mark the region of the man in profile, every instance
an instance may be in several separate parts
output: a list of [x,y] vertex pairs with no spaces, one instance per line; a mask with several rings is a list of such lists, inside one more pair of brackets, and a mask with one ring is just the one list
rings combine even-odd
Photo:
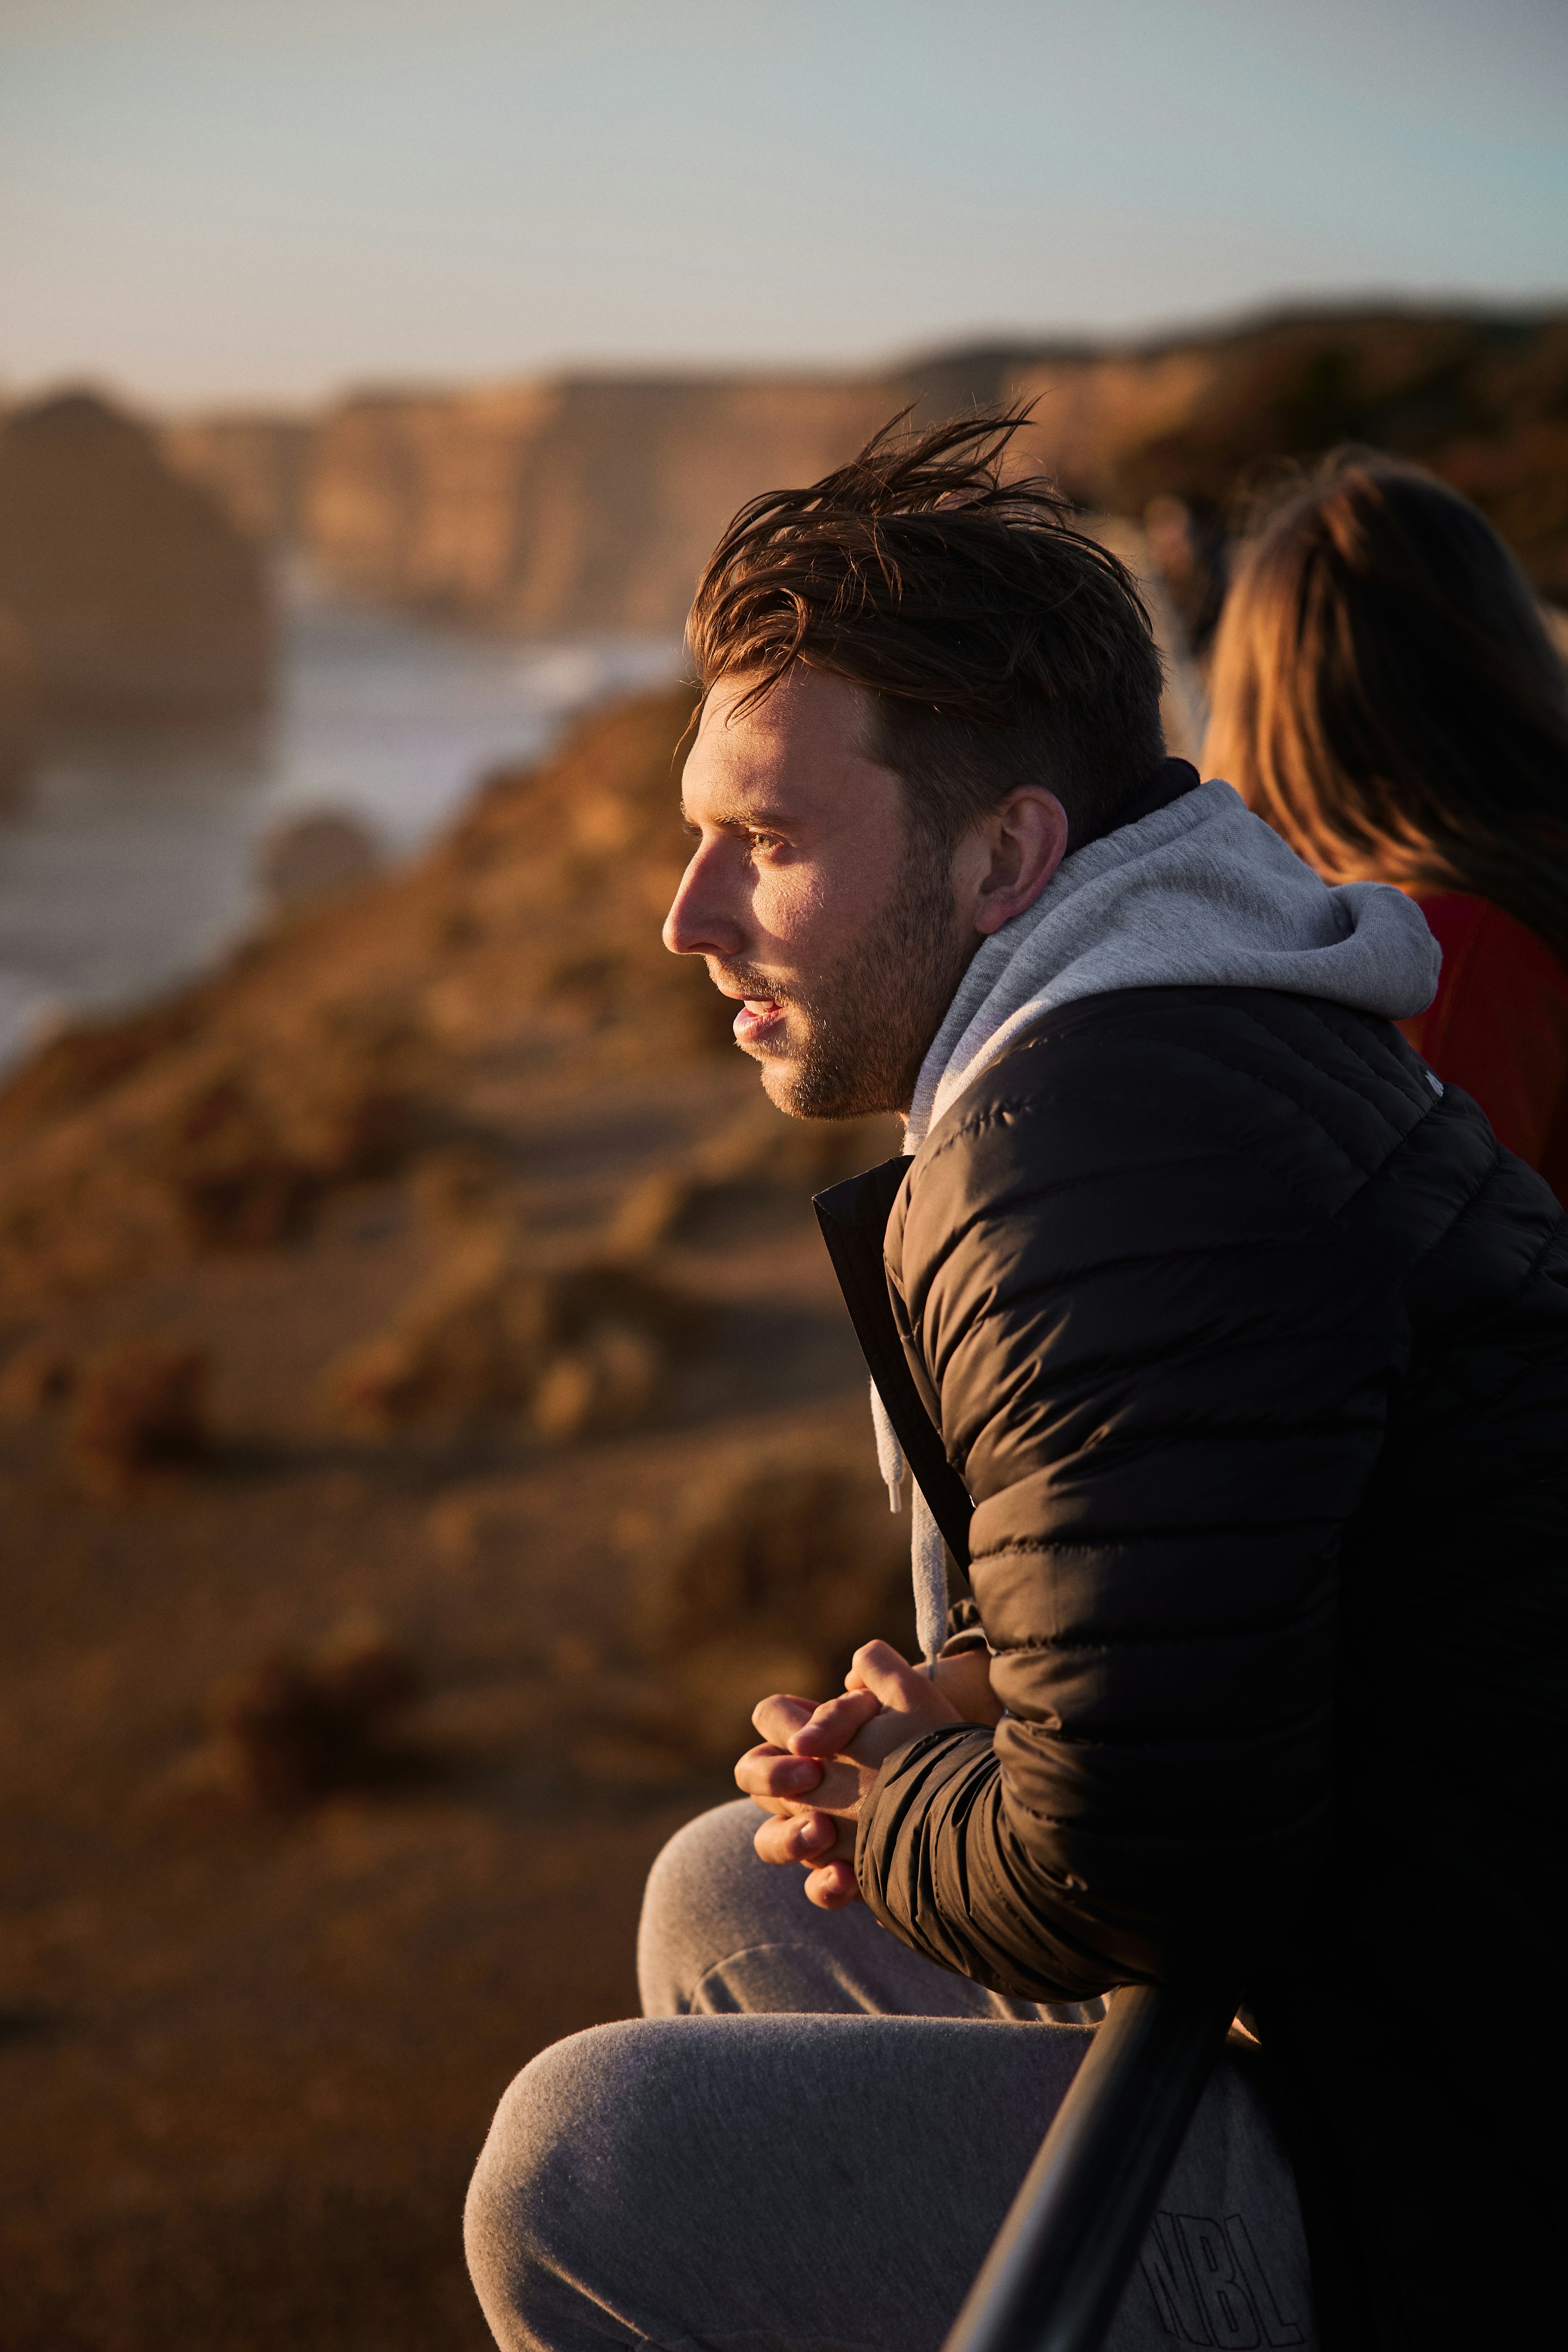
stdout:
[[[901,1111],[908,1154],[819,1204],[877,1389],[885,1471],[916,1471],[915,1558],[927,1669],[869,1640],[838,1700],[762,1699],[736,1804],[688,1826],[651,1875],[639,1953],[646,2017],[556,2044],[504,2098],[469,2195],[469,2263],[503,2347],[936,2347],[956,2311],[1111,1990],[1134,1981],[1239,1983],[1258,2044],[1226,2053],[1188,2135],[1110,2336],[1112,2346],[1526,2344],[1546,2307],[1541,2085],[1460,2005],[1547,1976],[1568,1489],[1568,1230],[1550,1193],[1391,1026],[1431,998],[1437,954],[1415,908],[1378,885],[1327,888],[1229,790],[1163,756],[1159,662],[1134,583],[1043,486],[1002,479],[1010,419],[981,420],[871,446],[837,475],[743,509],[707,567],[690,624],[704,706],[683,789],[695,848],[665,931],[672,950],[702,955],[775,1104],[816,1118]],[[946,1549],[968,1561],[972,1591],[938,1624]]]

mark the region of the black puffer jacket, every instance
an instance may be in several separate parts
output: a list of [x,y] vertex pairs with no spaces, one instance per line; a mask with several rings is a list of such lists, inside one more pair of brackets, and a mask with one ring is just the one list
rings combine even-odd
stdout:
[[[1500,1149],[1468,1097],[1441,1093],[1391,1024],[1324,1002],[1244,989],[1163,987],[1089,998],[1047,1017],[958,1099],[918,1157],[823,1197],[824,1221],[869,1360],[929,1496],[969,1570],[1007,1721],[931,1735],[889,1759],[863,1813],[857,1865],[864,1895],[895,1935],[951,1969],[1030,1998],[1082,1997],[1132,1979],[1245,1980],[1298,2164],[1327,2341],[1380,2345],[1524,2342],[1540,2170],[1522,2140],[1545,2093],[1507,2048],[1536,1989],[1553,2001],[1568,1516],[1568,1228],[1544,1183]],[[886,1285],[869,1259],[885,1220]]]

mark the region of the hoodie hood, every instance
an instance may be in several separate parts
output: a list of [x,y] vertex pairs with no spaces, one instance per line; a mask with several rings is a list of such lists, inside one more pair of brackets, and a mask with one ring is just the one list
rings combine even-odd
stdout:
[[966,1087],[1045,1013],[1084,997],[1147,986],[1246,986],[1317,997],[1396,1020],[1427,1007],[1436,990],[1441,954],[1416,905],[1391,886],[1366,881],[1330,887],[1222,781],[1213,780],[1067,856],[1034,906],[984,943],[971,964],[920,1071],[905,1146],[912,1153]]

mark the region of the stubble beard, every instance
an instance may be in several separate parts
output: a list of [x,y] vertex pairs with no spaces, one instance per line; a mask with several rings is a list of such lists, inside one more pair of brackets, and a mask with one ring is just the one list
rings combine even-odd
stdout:
[[[922,1061],[979,941],[956,938],[952,887],[945,859],[919,841],[910,845],[898,889],[879,918],[822,979],[779,1000],[786,1008],[785,1036],[751,1050],[760,1065],[764,1089],[778,1109],[800,1118],[839,1119],[908,1109]],[[731,969],[731,982],[746,975]]]

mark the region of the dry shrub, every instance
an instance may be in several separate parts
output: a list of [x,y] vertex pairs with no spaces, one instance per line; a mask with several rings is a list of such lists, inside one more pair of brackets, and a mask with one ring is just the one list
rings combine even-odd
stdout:
[[666,1655],[717,1633],[761,1629],[836,1655],[878,1631],[887,1633],[886,1609],[907,1580],[908,1518],[889,1513],[868,1436],[864,1463],[835,1449],[806,1444],[723,1462],[689,1490],[672,1537],[648,1559],[638,1579],[638,1612],[643,1637],[653,1651]]
[[534,1524],[532,1512],[509,1489],[484,1486],[444,1491],[430,1508],[426,1524],[437,1559],[445,1569],[458,1575],[498,1566],[510,1574],[529,1549]]
[[762,1186],[810,1194],[890,1157],[901,1148],[900,1126],[894,1118],[875,1117],[839,1120],[802,1119],[780,1114],[763,1097],[740,1119],[703,1148],[696,1157],[696,1171],[707,1183],[750,1189]]
[[670,1538],[652,1549],[637,1573],[636,1600],[642,1641],[657,1670],[671,1737],[702,1760],[721,1761],[752,1742],[749,1710],[772,1689],[817,1698],[837,1685],[854,1647],[876,1634],[907,1647],[914,1639],[908,1562],[908,1517],[889,1515],[867,1435],[867,1460],[810,1444],[722,1464],[690,1491]]
[[[316,1203],[338,1187],[389,1171],[418,1139],[416,1045],[395,1020],[302,1012],[279,1004],[278,1017],[289,1016],[286,1034],[217,1044],[209,1038],[172,1038],[78,1107],[40,1117],[31,1136],[11,1134],[26,1106],[27,1073],[0,1098],[0,1284],[18,1302],[100,1289],[163,1262],[208,1250],[268,1247],[301,1231]],[[111,1063],[110,1040],[99,1040],[78,1078],[88,1088],[100,1059]],[[69,1068],[56,1067],[52,1086],[58,1096],[72,1077]]]
[[75,1353],[62,1340],[37,1338],[17,1348],[0,1374],[0,1419],[12,1423],[31,1422],[51,1407],[65,1402],[76,1390],[78,1368]]
[[78,1375],[70,1427],[70,1455],[83,1481],[97,1491],[113,1494],[127,1491],[148,1473],[198,1465],[212,1452],[205,1403],[210,1367],[205,1351],[177,1345],[128,1341],[85,1360]]
[[226,1074],[183,1104],[160,1139],[165,1184],[178,1204],[180,1220],[189,1238],[200,1247],[264,1247],[299,1231],[318,1189],[314,1172],[289,1150],[240,1076]]
[[143,1141],[143,1160],[174,1202],[180,1223],[189,1243],[202,1249],[265,1248],[300,1232],[320,1198],[345,1183],[384,1173],[396,1165],[413,1135],[412,1106],[391,1068],[399,1041],[384,1037],[315,1039],[286,1091],[266,1087],[238,1064],[204,1074]]
[[411,1190],[416,1209],[422,1217],[437,1227],[468,1223],[495,1214],[511,1171],[506,1156],[493,1146],[469,1140],[422,1153],[412,1172]]
[[422,1420],[460,1425],[525,1415],[539,1434],[556,1443],[626,1427],[647,1417],[672,1365],[701,1340],[708,1313],[700,1304],[627,1264],[609,1259],[556,1267],[532,1261],[517,1234],[498,1223],[459,1234],[435,1274],[384,1332],[339,1360],[328,1377],[334,1407],[357,1424],[382,1433]]
[[629,1427],[646,1420],[653,1407],[667,1360],[661,1347],[647,1331],[616,1320],[592,1326],[577,1347],[563,1349],[547,1361],[533,1391],[532,1410],[533,1427],[545,1438],[559,1443]]
[[607,1241],[612,1253],[630,1256],[642,1255],[681,1235],[700,1202],[703,1189],[690,1169],[685,1164],[654,1171],[635,1183],[622,1199],[610,1228]]
[[309,1656],[288,1651],[275,1653],[255,1668],[225,1679],[210,1692],[205,1713],[213,1738],[181,1776],[187,1791],[212,1790],[262,1809],[290,1810],[332,1790],[382,1776],[395,1759],[386,1738],[390,1727],[423,1692],[423,1679],[412,1657],[370,1620],[350,1621]]
[[877,1118],[834,1122],[784,1118],[764,1103],[676,1164],[654,1171],[636,1183],[625,1196],[612,1228],[611,1247],[630,1255],[695,1236],[713,1213],[751,1202],[773,1202],[782,1192],[800,1200],[889,1157],[900,1148],[895,1123]]
[[20,1068],[7,1077],[0,1100],[0,1131],[15,1137],[90,1105],[143,1067],[184,1045],[198,1028],[210,983],[203,982],[181,992],[180,996],[108,1021],[74,1023],[49,1037]]

